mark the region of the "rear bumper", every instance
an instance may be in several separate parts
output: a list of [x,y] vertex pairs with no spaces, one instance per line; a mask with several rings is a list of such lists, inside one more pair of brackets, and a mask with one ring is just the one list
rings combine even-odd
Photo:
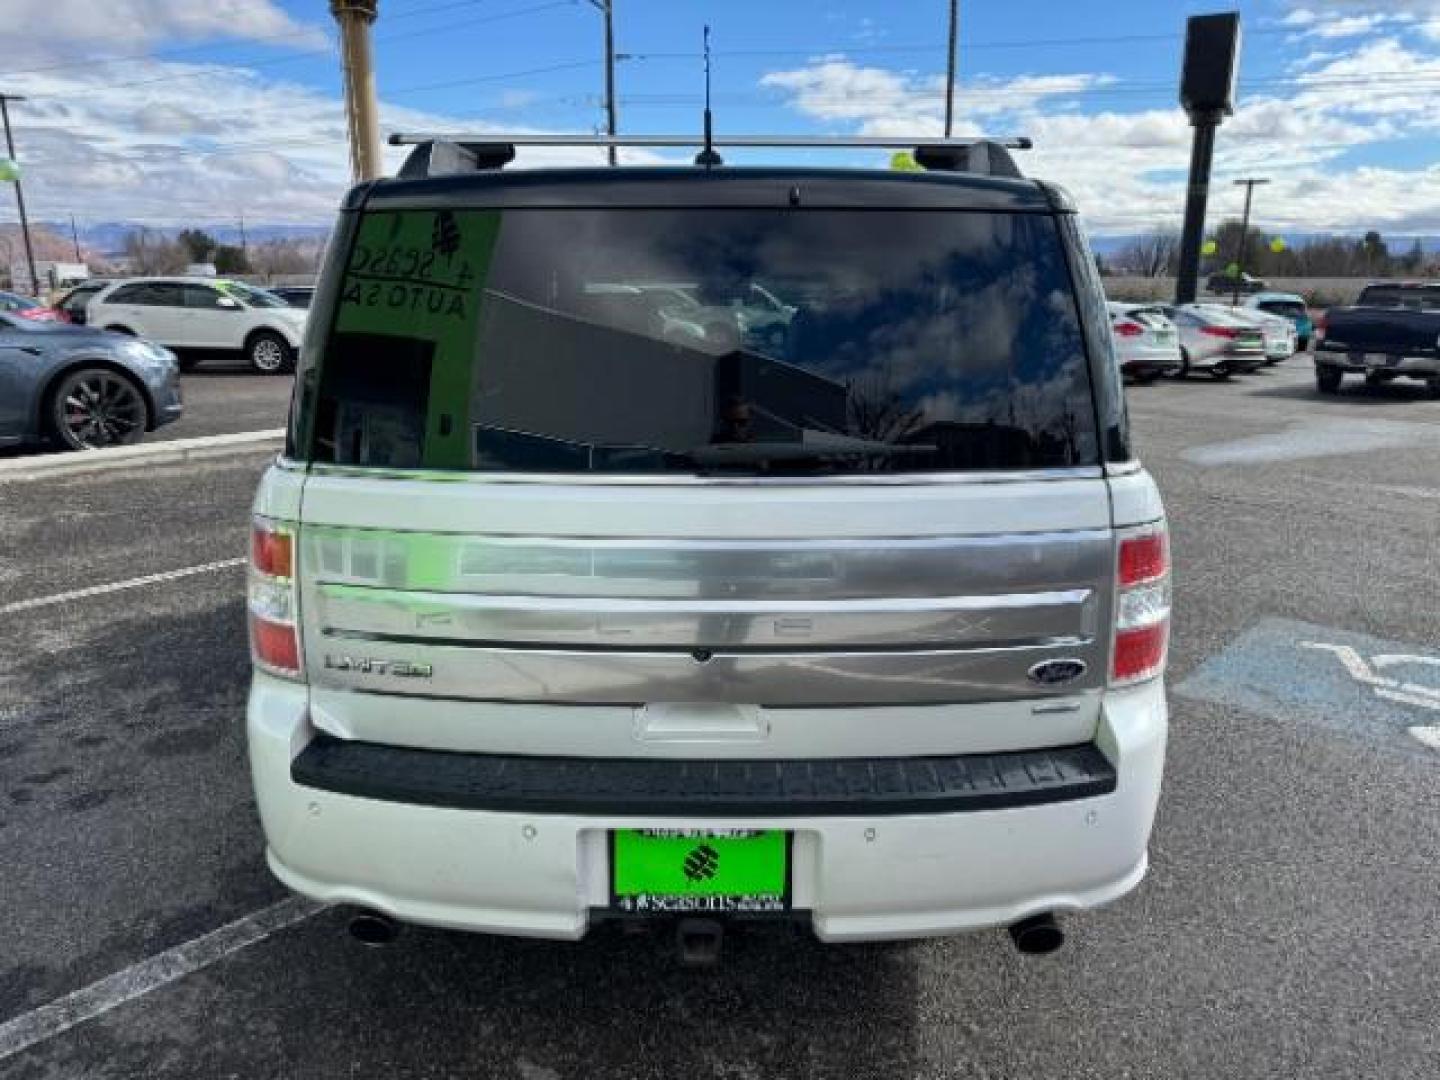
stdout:
[[1257,351],[1235,352],[1225,352],[1215,357],[1213,362],[1226,364],[1232,371],[1246,372],[1253,371],[1266,364],[1270,358],[1263,349]]
[[1133,376],[1166,375],[1178,372],[1182,366],[1180,358],[1177,354],[1152,357],[1129,357],[1121,359],[1120,366],[1123,374]]
[[1148,838],[1159,792],[1167,724],[1163,686],[1158,684],[1107,695],[1094,743],[1114,773],[1105,793],[1020,805],[920,812],[914,804],[895,808],[857,800],[846,814],[836,805],[766,805],[751,813],[717,803],[715,813],[672,802],[667,812],[563,811],[471,809],[359,796],[296,782],[296,766],[316,736],[309,722],[305,687],[260,675],[252,688],[248,721],[252,771],[272,869],[290,888],[319,900],[363,905],[408,921],[468,930],[565,939],[579,939],[608,900],[607,831],[613,828],[779,828],[793,831],[793,901],[824,941],[866,940],[940,935],[1011,922],[1037,912],[1087,909],[1115,899],[1134,887],[1145,873]]
[[1440,373],[1440,356],[1403,356],[1395,363],[1369,363],[1364,360],[1366,356],[1390,356],[1384,353],[1329,350],[1322,345],[1314,351],[1315,363],[1319,366],[1337,368],[1346,373],[1366,373],[1372,371],[1380,371],[1398,375],[1423,378]]

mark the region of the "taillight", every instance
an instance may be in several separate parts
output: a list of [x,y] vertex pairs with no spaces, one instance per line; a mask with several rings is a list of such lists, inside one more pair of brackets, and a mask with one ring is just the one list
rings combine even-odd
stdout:
[[1163,672],[1167,656],[1170,609],[1170,560],[1167,528],[1164,522],[1120,532],[1116,568],[1116,614],[1111,676],[1111,686],[1130,685],[1156,677]]
[[294,533],[287,525],[257,516],[252,522],[251,549],[248,588],[248,615],[252,660],[262,670],[285,677],[298,678],[303,674],[303,660],[299,636]]
[[1228,339],[1233,339],[1238,336],[1238,330],[1230,327],[1214,326],[1204,326],[1200,328],[1202,333],[1208,335]]
[[1131,337],[1138,336],[1144,333],[1144,328],[1137,323],[1128,320],[1114,324],[1113,329],[1116,334],[1123,337]]

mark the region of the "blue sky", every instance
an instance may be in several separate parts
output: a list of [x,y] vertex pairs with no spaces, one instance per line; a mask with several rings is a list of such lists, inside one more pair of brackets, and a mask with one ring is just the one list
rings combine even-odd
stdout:
[[[334,30],[322,0],[6,0],[7,39],[26,43],[0,54],[0,88],[33,96],[14,118],[36,216],[177,223],[210,219],[324,223],[347,179]],[[1258,170],[1273,178],[1263,208],[1277,231],[1296,233],[1377,228],[1400,234],[1440,232],[1440,0],[1245,0],[1240,112],[1220,131],[1219,180]],[[1024,132],[1040,143],[1021,167],[1071,186],[1096,232],[1120,235],[1179,218],[1190,134],[1174,100],[1185,16],[1228,6],[1195,0],[961,0],[959,131]],[[615,0],[619,99],[622,132],[662,133],[699,127],[701,26],[713,27],[716,122],[723,132],[855,134],[939,133],[947,0]],[[592,131],[602,120],[601,15],[585,0],[383,0],[374,36],[382,111],[387,127],[572,132]],[[1212,203],[1217,217],[1239,202],[1226,183]],[[837,160],[866,165],[878,156],[855,152]]]

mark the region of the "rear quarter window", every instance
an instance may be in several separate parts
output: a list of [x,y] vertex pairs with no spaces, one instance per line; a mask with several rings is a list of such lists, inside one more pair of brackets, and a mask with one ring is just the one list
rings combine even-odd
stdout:
[[1085,336],[1059,226],[1052,215],[966,211],[743,209],[540,209],[371,212],[361,220],[347,258],[314,392],[306,395],[313,459],[347,465],[521,473],[819,475],[1067,467],[1100,463]]
[[1362,292],[1357,303],[1361,306],[1386,307],[1400,307],[1419,310],[1431,310],[1440,309],[1440,287],[1432,286],[1392,286],[1367,287]]

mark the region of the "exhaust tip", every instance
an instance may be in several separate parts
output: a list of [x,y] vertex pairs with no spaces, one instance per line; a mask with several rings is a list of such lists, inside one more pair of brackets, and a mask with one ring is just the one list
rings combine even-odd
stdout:
[[1047,912],[1024,919],[1009,926],[1008,931],[1017,950],[1026,955],[1037,955],[1050,953],[1060,948],[1064,942],[1064,933],[1052,914]]
[[395,921],[387,916],[373,911],[362,911],[352,916],[348,924],[348,931],[353,938],[368,947],[378,948],[392,943],[399,934],[399,926]]

